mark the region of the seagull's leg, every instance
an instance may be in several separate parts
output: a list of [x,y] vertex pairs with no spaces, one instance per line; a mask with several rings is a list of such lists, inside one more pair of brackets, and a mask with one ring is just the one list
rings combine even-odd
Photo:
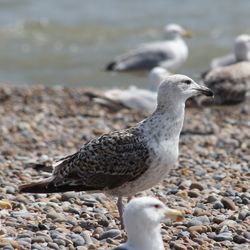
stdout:
[[124,229],[123,216],[123,207],[122,196],[119,196],[117,201],[117,205],[119,213],[120,221],[121,225],[121,229]]

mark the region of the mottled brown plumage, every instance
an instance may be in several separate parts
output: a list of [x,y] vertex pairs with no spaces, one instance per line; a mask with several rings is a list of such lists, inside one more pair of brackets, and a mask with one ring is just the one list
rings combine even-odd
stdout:
[[206,75],[204,80],[204,84],[212,90],[213,90],[215,96],[214,101],[217,104],[233,104],[241,102],[245,100],[246,94],[250,87],[250,62],[242,62],[224,67],[218,68],[212,70]]
[[118,131],[103,135],[86,143],[78,152],[62,159],[59,165],[57,165],[53,173],[53,179],[49,178],[49,182],[42,181],[37,187],[32,183],[30,184],[21,186],[19,191],[35,193],[41,191],[41,183],[43,183],[44,192],[49,193],[71,191],[101,191],[115,188],[126,182],[132,181],[145,172],[149,166],[147,162],[149,155],[148,149],[144,137],[140,136],[141,131],[137,126],[129,129]]

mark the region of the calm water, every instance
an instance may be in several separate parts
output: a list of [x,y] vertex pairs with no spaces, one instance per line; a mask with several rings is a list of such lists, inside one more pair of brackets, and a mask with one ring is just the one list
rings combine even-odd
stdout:
[[190,55],[188,60],[178,72],[194,76],[206,68],[212,57],[225,54],[231,50],[235,36],[242,33],[250,33],[250,0],[237,1],[233,0],[213,0],[209,1],[193,0],[188,1],[180,0],[81,0],[0,0],[0,81],[18,85],[23,84],[38,84],[76,86],[98,86],[102,87],[121,86],[135,84],[143,86],[147,81],[145,77],[140,77],[127,74],[111,74],[103,71],[105,64],[115,56],[141,43],[160,39],[162,35],[162,30],[166,23],[178,23],[194,31],[194,37],[187,41],[190,49]]

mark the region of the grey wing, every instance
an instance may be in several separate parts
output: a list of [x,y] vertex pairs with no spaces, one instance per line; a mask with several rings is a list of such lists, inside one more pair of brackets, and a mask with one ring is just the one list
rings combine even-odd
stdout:
[[121,56],[116,59],[113,66],[115,70],[119,71],[132,70],[139,70],[150,69],[154,67],[159,65],[161,62],[166,60],[170,58],[170,55],[169,55],[160,49],[144,46],[146,47],[139,48],[135,50]]
[[125,182],[133,180],[137,178],[148,169],[147,161],[149,153],[145,144],[140,138],[136,136],[135,130],[130,129],[119,132],[112,132],[114,133],[104,135],[87,143],[75,154],[64,159],[64,161],[57,166],[53,174],[54,178],[54,185],[65,191],[75,190],[79,191],[112,189],[121,185]]
[[228,55],[221,57],[213,59],[210,66],[211,66],[212,69],[216,68],[221,67],[227,66],[232,64],[237,63],[236,59],[234,54],[228,54]]

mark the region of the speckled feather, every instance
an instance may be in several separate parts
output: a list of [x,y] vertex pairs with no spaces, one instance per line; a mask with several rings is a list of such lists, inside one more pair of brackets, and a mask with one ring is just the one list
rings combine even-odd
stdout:
[[[51,192],[80,191],[98,191],[116,188],[126,182],[132,181],[142,175],[149,167],[147,163],[149,156],[148,147],[147,149],[145,138],[139,135],[141,132],[139,127],[133,127],[129,129],[118,131],[103,135],[86,143],[79,151],[74,154],[61,159],[60,163],[55,168],[53,174],[44,191],[45,192]],[[34,186],[34,190],[30,190],[30,192],[36,192]]]
[[215,97],[214,101],[218,104],[223,104],[238,103],[244,101],[247,91],[250,87],[250,62],[241,62],[236,64],[212,70],[207,74],[204,80],[205,85],[211,89],[214,93]]

